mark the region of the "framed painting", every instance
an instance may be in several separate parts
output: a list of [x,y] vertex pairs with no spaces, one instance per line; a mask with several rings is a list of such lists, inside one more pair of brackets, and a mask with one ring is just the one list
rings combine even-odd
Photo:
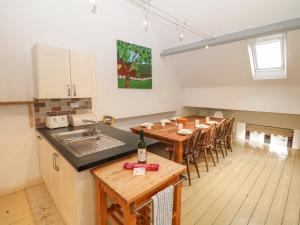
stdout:
[[117,40],[117,57],[118,79],[118,88],[146,89],[152,89],[152,52],[150,48],[148,48],[129,43],[123,41]]

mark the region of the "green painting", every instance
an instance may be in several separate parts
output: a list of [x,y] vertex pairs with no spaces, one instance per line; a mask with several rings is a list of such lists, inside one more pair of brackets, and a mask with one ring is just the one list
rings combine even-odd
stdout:
[[118,79],[118,88],[123,88],[144,89],[152,89],[152,54],[151,49],[133,44],[117,40],[117,57]]

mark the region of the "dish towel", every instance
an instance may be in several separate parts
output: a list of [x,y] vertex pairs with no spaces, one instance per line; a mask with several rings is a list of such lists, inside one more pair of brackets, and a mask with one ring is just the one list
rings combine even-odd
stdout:
[[173,186],[169,186],[169,187],[165,189],[153,196],[152,197],[152,202],[153,200],[152,207],[153,225],[172,225],[173,204],[174,188]]

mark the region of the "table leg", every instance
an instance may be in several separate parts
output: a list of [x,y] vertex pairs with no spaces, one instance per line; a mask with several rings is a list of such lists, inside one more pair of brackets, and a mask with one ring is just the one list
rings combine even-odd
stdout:
[[182,163],[183,153],[183,143],[181,142],[175,142],[174,145],[174,161],[181,164]]
[[181,213],[181,195],[182,185],[181,183],[177,185],[176,184],[174,191],[174,210],[176,214],[176,216],[173,221],[173,225],[180,225]]
[[97,213],[98,225],[106,225],[107,223],[107,207],[106,194],[101,188],[101,184],[99,180],[97,178],[96,183],[97,201]]
[[127,205],[123,207],[124,213],[124,225],[136,225],[137,219],[136,220],[136,215],[132,212],[130,207],[131,206]]

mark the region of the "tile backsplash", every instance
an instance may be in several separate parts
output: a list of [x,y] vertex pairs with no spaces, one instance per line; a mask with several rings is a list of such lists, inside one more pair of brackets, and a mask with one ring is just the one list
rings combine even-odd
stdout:
[[[35,127],[37,128],[41,128],[45,127],[45,122],[46,116],[68,115],[69,114],[91,113],[92,111],[92,99],[90,98],[79,98],[75,99],[35,99],[34,102],[34,111]],[[71,103],[75,103],[78,104],[78,107],[74,108],[71,107]]]

